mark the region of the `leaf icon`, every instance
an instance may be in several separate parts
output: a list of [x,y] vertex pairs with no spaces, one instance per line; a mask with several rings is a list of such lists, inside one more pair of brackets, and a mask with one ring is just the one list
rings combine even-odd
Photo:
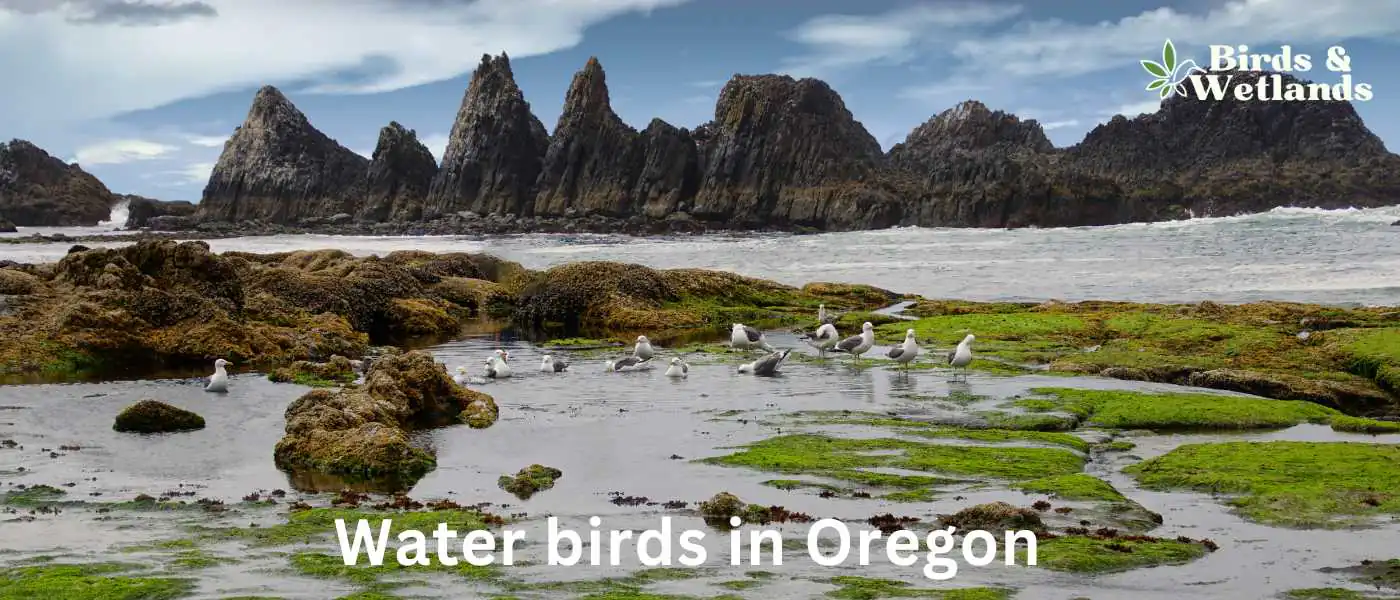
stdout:
[[1168,84],[1168,79],[1164,78],[1160,78],[1153,81],[1147,85],[1146,90],[1150,91],[1157,90],[1162,87]]
[[1174,88],[1170,86],[1164,86],[1160,89],[1159,96],[1164,99],[1171,95],[1174,90]]
[[1169,38],[1165,42],[1163,49],[1163,61],[1165,68],[1168,72],[1175,72],[1177,67],[1176,60],[1176,52],[1173,44]]
[[1172,72],[1161,65],[1153,61],[1147,60],[1142,60],[1141,64],[1147,72],[1159,78],[1169,78]]

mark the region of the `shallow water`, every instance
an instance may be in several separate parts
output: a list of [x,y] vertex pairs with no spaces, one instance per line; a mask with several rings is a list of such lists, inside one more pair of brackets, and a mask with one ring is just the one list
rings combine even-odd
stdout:
[[[1360,210],[1279,209],[1258,215],[1104,227],[1005,230],[912,228],[813,235],[734,235],[673,238],[640,238],[600,235],[532,235],[493,237],[354,237],[299,235],[208,240],[213,249],[264,252],[335,248],[358,254],[379,254],[405,249],[488,252],[537,268],[578,260],[618,260],[662,268],[695,267],[722,269],[797,285],[818,281],[865,283],[934,298],[1035,301],[1096,299],[1163,302],[1287,300],[1336,304],[1398,305],[1400,294],[1400,228],[1388,225],[1400,218],[1400,207]],[[71,244],[0,244],[0,260],[36,262],[59,260]],[[93,242],[88,246],[113,246],[117,242]]]
[[[782,566],[738,567],[727,565],[726,538],[688,511],[660,507],[664,501],[694,503],[726,490],[748,501],[855,522],[886,512],[929,520],[974,504],[998,499],[1025,505],[1036,497],[999,488],[953,490],[928,503],[897,503],[879,499],[823,498],[808,490],[784,491],[760,484],[774,474],[690,462],[791,428],[779,416],[797,411],[850,409],[914,416],[983,409],[1037,386],[1064,385],[1112,389],[1173,390],[1174,386],[1092,378],[970,376],[966,382],[951,382],[939,371],[895,372],[870,360],[859,370],[843,359],[790,362],[778,378],[738,375],[732,364],[694,363],[687,380],[669,380],[660,369],[628,373],[604,372],[605,355],[578,354],[566,374],[535,372],[543,349],[483,335],[433,347],[435,357],[449,365],[475,365],[498,344],[510,349],[517,376],[480,386],[501,406],[501,421],[486,430],[455,427],[419,432],[420,441],[437,449],[439,466],[412,490],[414,498],[450,498],[465,504],[490,501],[499,514],[521,514],[528,541],[521,553],[536,565],[512,568],[513,575],[543,582],[617,576],[636,566],[635,558],[623,558],[622,567],[561,567],[544,565],[545,516],[557,516],[563,526],[587,533],[589,516],[601,517],[603,530],[659,528],[662,516],[671,516],[673,530],[705,530],[711,576],[656,585],[655,591],[707,595],[724,592],[713,585],[754,568],[779,573],[773,582],[740,595],[769,598],[813,598],[832,588],[818,581],[843,574],[900,579],[923,587],[1013,586],[1021,599],[1114,598],[1263,598],[1290,588],[1328,586],[1343,579],[1317,571],[1393,554],[1400,523],[1366,531],[1295,531],[1246,523],[1205,494],[1143,492],[1119,468],[1188,442],[1245,439],[1340,440],[1397,444],[1400,436],[1340,435],[1323,426],[1304,426],[1266,433],[1134,436],[1137,448],[1129,454],[1096,454],[1087,469],[1167,520],[1152,536],[1211,538],[1221,550],[1189,564],[1090,577],[1017,566],[962,567],[952,582],[927,582],[918,569],[890,564],[877,546],[870,566],[817,567],[800,548],[789,551]],[[255,374],[238,374],[228,395],[205,393],[197,383],[176,381],[10,386],[0,390],[0,439],[13,439],[24,447],[0,451],[0,489],[19,484],[65,484],[74,499],[126,500],[140,493],[186,491],[232,504],[254,490],[291,489],[291,482],[272,465],[271,449],[281,434],[285,405],[307,388],[269,383]],[[103,520],[74,507],[60,516],[38,515],[33,522],[0,520],[0,563],[45,554],[99,558],[106,545],[175,536],[192,522],[246,525],[249,520],[275,520],[275,513],[229,516],[143,514]],[[243,563],[198,571],[204,597],[268,592],[285,598],[332,598],[352,591],[342,584],[311,581],[285,571],[285,559],[256,553]],[[128,403],[151,396],[204,414],[209,426],[200,432],[150,436],[120,435],[109,428],[113,415]],[[522,502],[498,488],[495,479],[534,462],[563,470],[555,487]],[[441,598],[463,597],[467,584],[438,582],[414,592]],[[988,397],[964,406],[936,400],[953,395]],[[784,536],[802,542],[807,525],[784,525]],[[641,506],[621,506],[610,501],[620,495],[648,498]],[[781,347],[797,341],[775,331],[770,342]],[[62,445],[80,445],[80,450],[50,452]]]

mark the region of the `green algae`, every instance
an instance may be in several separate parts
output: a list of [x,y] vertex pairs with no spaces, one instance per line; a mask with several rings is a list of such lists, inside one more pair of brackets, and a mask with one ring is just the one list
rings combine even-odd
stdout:
[[67,496],[67,491],[47,485],[35,485],[24,488],[9,491],[0,496],[0,504],[25,507],[31,507],[48,506],[60,501]]
[[171,600],[189,595],[195,589],[195,583],[190,579],[134,575],[134,566],[117,563],[92,563],[88,564],[52,564],[4,569],[0,571],[0,600],[30,600],[34,598],[60,598],[64,600]]
[[1029,493],[1046,494],[1056,498],[1067,500],[1090,500],[1114,502],[1126,501],[1125,497],[1109,483],[1087,474],[1077,473],[1048,477],[1016,483],[1012,487]]
[[[1108,538],[1081,536],[1062,536],[1038,541],[1036,556],[1038,567],[1056,571],[1095,574],[1117,572],[1146,567],[1184,564],[1202,557],[1209,551],[1203,544],[1177,540],[1156,539]],[[1018,549],[1018,554],[1024,554],[1026,550]]]
[[791,474],[809,474],[875,486],[914,489],[923,489],[952,481],[928,476],[916,476],[875,472],[870,469],[901,469],[958,476],[976,476],[1014,480],[1030,480],[1052,475],[1076,473],[1082,470],[1085,458],[1077,452],[1064,448],[1005,446],[968,446],[918,442],[905,439],[846,439],[816,434],[790,434],[767,439],[743,447],[737,452],[727,455],[702,459],[704,463]]
[[1051,432],[1060,431],[1069,431],[1075,428],[1080,422],[1076,417],[1064,415],[1033,413],[1014,413],[1003,411],[983,411],[975,414],[985,420],[987,426],[993,428],[1014,430]]
[[1264,524],[1295,527],[1338,528],[1365,524],[1371,517],[1400,512],[1400,446],[1335,442],[1273,442],[1190,443],[1161,456],[1129,467],[1124,471],[1136,477],[1143,487],[1162,490],[1192,490],[1233,496],[1228,502],[1244,517]]
[[366,557],[361,557],[356,565],[345,565],[341,555],[310,551],[293,554],[289,559],[292,567],[301,574],[318,578],[343,580],[351,583],[376,589],[394,585],[389,579],[409,573],[424,572],[451,573],[467,579],[488,580],[499,576],[499,568],[491,566],[474,566],[459,558],[459,563],[450,567],[434,560],[427,566],[414,565],[408,566],[400,565],[391,551],[387,552],[384,561],[379,565],[370,565]]
[[1373,600],[1379,597],[1343,588],[1305,588],[1290,590],[1284,593],[1282,597],[1288,600]]
[[533,464],[522,469],[513,476],[502,475],[498,480],[498,486],[522,500],[528,499],[538,492],[552,488],[556,480],[562,476],[562,470],[537,464]]
[[1237,430],[1283,428],[1303,423],[1325,423],[1340,415],[1338,411],[1306,401],[1274,400],[1254,397],[1199,393],[1150,393],[1115,390],[1092,390],[1068,388],[1035,388],[1031,393],[1053,396],[1060,404],[1060,409],[1103,427],[1121,429],[1186,430]]
[[242,539],[256,546],[280,546],[321,541],[337,535],[336,520],[344,520],[348,531],[352,535],[358,520],[367,519],[376,531],[380,520],[391,520],[391,535],[395,536],[405,530],[431,531],[441,522],[462,534],[468,531],[486,529],[488,525],[488,515],[473,510],[455,509],[411,511],[384,511],[338,508],[313,508],[289,512],[286,523],[265,527],[255,527],[201,530],[205,536]]
[[1384,421],[1341,415],[1331,418],[1331,428],[1336,431],[1341,432],[1371,434],[1375,435],[1382,434],[1400,433],[1400,422]]
[[1081,451],[1087,451],[1090,445],[1081,438],[1067,433],[991,428],[984,429],[946,426],[941,424],[889,416],[884,414],[846,411],[808,411],[787,415],[801,424],[852,425],[894,429],[902,433],[924,437],[958,439],[987,442],[1027,442],[1063,446]]
[[1012,597],[1012,592],[1008,589],[987,587],[965,588],[918,588],[905,581],[851,576],[833,577],[828,583],[839,587],[826,593],[826,597],[848,600],[875,600],[889,598],[927,598],[943,600],[1006,600]]

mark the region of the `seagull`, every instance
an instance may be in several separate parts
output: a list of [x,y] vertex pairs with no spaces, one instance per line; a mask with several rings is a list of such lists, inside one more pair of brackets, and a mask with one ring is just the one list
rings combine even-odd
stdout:
[[509,352],[503,349],[498,349],[494,351],[495,356],[500,358],[502,362],[508,362],[509,358]]
[[888,351],[887,357],[899,363],[906,368],[916,359],[920,351],[916,341],[915,329],[907,329],[904,341],[900,346],[897,346]]
[[762,332],[752,327],[742,324],[736,323],[732,325],[731,334],[731,348],[740,349],[749,349],[760,348],[771,351],[774,350],[767,343]]
[[975,339],[974,334],[968,334],[958,345],[955,350],[951,351],[947,354],[947,360],[949,365],[957,369],[962,369],[969,365],[972,361],[973,357],[970,345]]
[[743,364],[739,367],[738,372],[752,374],[758,376],[771,376],[777,374],[779,368],[788,356],[791,350],[785,349],[781,351],[776,351],[750,363]]
[[634,356],[645,360],[649,360],[655,356],[655,351],[646,335],[641,335],[636,338],[634,352]]
[[665,373],[665,376],[675,378],[684,378],[688,377],[688,365],[682,361],[679,357],[673,357],[668,368]]
[[208,392],[225,393],[228,391],[228,376],[224,366],[232,364],[221,358],[214,362],[215,371],[210,377],[208,383],[204,389]]
[[488,378],[508,378],[512,376],[512,370],[502,356],[505,352],[498,349],[497,354],[487,359],[485,373]]
[[618,372],[650,368],[650,359],[641,359],[634,355],[629,356],[613,361],[608,361],[606,365],[606,370],[614,372]]
[[544,355],[541,362],[540,369],[541,372],[564,372],[569,366],[567,362],[561,360],[557,360],[551,355]]
[[834,325],[827,323],[818,327],[814,333],[804,335],[803,338],[809,345],[818,350],[820,356],[824,358],[827,351],[837,344],[840,335]]
[[[453,376],[453,381],[459,385],[464,385],[470,381],[470,377],[467,373],[467,368],[464,366],[459,366],[456,370],[457,374]],[[491,361],[488,358],[487,364],[489,365]]]
[[862,324],[862,333],[856,336],[852,336],[844,339],[837,343],[831,351],[851,354],[854,360],[858,360],[862,355],[870,350],[874,344],[874,338],[873,325],[869,321]]

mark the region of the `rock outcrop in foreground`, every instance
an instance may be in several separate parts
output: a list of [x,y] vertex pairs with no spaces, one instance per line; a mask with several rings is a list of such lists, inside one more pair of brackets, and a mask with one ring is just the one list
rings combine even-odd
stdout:
[[[324,136],[274,88],[260,90],[245,125],[234,135],[211,178],[199,216],[208,224],[254,219],[280,225],[426,223],[421,231],[555,229],[557,223],[602,220],[617,230],[734,228],[863,229],[900,225],[1000,227],[1096,225],[1261,211],[1279,206],[1364,207],[1392,204],[1400,194],[1400,158],[1388,152],[1347,102],[1219,102],[1173,97],[1156,114],[1110,120],[1071,148],[1055,149],[1039,124],[968,101],[931,118],[886,154],[846,107],[840,96],[822,81],[774,75],[735,75],[720,92],[712,120],[690,131],[655,119],[639,132],[614,113],[603,65],[593,58],[574,76],[552,135],[547,132],[516,84],[507,56],[484,56],[463,98],[440,169],[413,134],[394,124],[384,129],[372,165]],[[1247,85],[1258,74],[1239,74],[1230,85]]]
[[415,351],[376,359],[368,370],[364,384],[335,391],[314,390],[293,401],[286,410],[286,433],[273,450],[277,467],[290,472],[303,489],[317,489],[315,474],[328,475],[344,479],[382,482],[393,489],[406,489],[436,466],[431,451],[411,445],[407,434],[415,428],[461,422],[476,427],[488,427],[498,419],[498,409],[492,397],[455,384],[443,366],[425,352]]
[[13,140],[7,143],[0,143],[0,213],[5,219],[18,226],[86,226],[95,225],[109,217],[111,208],[117,201],[117,197],[100,181],[77,165],[64,162],[31,143],[23,140]]
[[158,401],[147,399],[138,402],[128,407],[116,416],[113,429],[120,432],[139,433],[164,433],[204,429],[205,419],[196,413]]

